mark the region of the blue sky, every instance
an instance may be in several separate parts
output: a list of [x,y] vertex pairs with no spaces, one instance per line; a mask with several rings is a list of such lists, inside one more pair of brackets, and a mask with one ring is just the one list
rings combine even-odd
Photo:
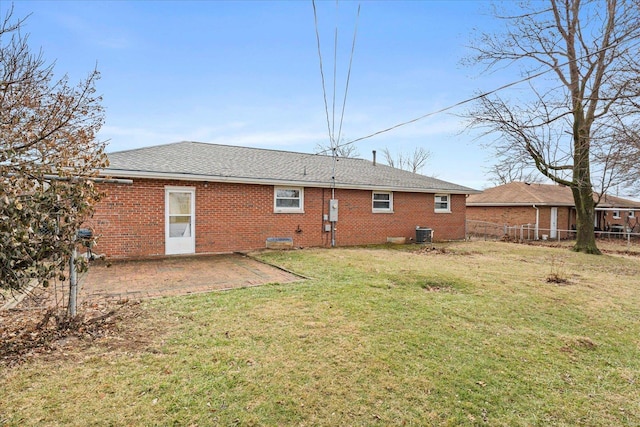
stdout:
[[[187,140],[314,153],[317,144],[327,145],[329,141],[320,73],[312,1],[263,2],[181,2],[161,1],[114,2],[18,1],[14,3],[14,17],[30,16],[22,30],[29,35],[32,49],[42,49],[45,59],[56,62],[56,75],[68,73],[73,83],[83,79],[95,65],[103,76],[97,85],[106,109],[106,121],[98,137],[109,141],[108,152]],[[493,89],[518,76],[503,74],[482,75],[479,70],[460,66],[475,28],[489,31],[495,23],[487,12],[489,3],[469,1],[362,2],[342,132],[346,141],[359,138],[465,100],[478,92]],[[423,174],[479,189],[489,186],[486,168],[491,164],[490,153],[481,149],[473,134],[465,131],[464,122],[455,115],[465,111],[458,108],[356,143],[360,157],[371,158],[371,150],[409,153],[420,146],[433,152]],[[336,63],[336,129],[339,121],[358,4],[354,2],[316,2],[323,64],[331,111],[333,88],[333,70]],[[338,45],[334,62],[334,32],[338,28]],[[12,3],[2,0],[0,10],[3,15]]]

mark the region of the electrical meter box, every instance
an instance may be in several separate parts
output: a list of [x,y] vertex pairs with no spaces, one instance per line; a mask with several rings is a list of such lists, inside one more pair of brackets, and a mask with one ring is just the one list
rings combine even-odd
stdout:
[[336,199],[333,199],[329,200],[329,221],[332,222],[337,222],[338,220],[338,200]]

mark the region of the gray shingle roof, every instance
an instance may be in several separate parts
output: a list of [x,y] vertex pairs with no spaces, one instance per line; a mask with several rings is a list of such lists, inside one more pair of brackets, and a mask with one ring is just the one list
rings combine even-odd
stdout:
[[[295,185],[313,187],[331,187],[334,171],[334,161],[331,156],[194,142],[185,142],[174,143],[116,152],[108,153],[110,166],[102,171],[103,175],[131,178],[162,178],[188,180],[198,180],[264,184],[269,185]],[[352,158],[339,158],[335,165],[335,188],[375,189],[395,191],[440,192],[470,194],[478,191],[463,186],[379,164],[374,165],[372,161]]]

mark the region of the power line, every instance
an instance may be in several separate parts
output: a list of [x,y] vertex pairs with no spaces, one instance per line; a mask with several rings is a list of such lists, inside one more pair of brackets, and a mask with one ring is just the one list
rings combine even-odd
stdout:
[[[323,96],[325,108],[325,112],[327,124],[328,131],[330,140],[332,135],[329,117],[326,89],[325,79],[324,75],[322,58],[318,25],[316,5],[315,4],[315,0],[312,0],[314,15],[315,28],[317,43],[317,47],[319,59],[320,71],[322,83]],[[333,144],[331,141],[331,147]]]
[[337,62],[338,40],[338,0],[336,0],[336,24],[334,32],[334,53],[332,109],[330,116],[328,106],[328,100],[322,55],[317,12],[315,0],[312,0],[317,47],[319,60],[326,119],[329,136],[331,152],[335,157],[341,137],[345,113],[352,67],[355,50],[361,5],[358,3],[355,26],[350,55],[344,94],[341,108],[337,139],[335,134],[336,122],[336,107],[337,85]]
[[[338,144],[336,148],[341,148],[372,137],[385,133],[416,122],[428,117],[448,111],[463,105],[477,100],[493,94],[515,85],[532,80],[550,72],[555,71],[553,67],[516,81],[508,83],[497,88],[480,94],[463,100],[451,105],[415,118],[392,126],[373,133],[347,142],[343,144]],[[567,61],[561,64],[558,64],[556,68],[567,66],[569,64],[603,52],[621,45],[621,41],[613,44],[576,59]]]
[[338,145],[341,139],[342,127],[344,119],[344,115],[345,111],[350,79],[353,59],[354,55],[357,35],[358,25],[360,13],[361,5],[359,4],[358,6],[355,25],[351,51],[350,56],[350,60],[348,68],[348,72],[345,86],[345,90],[340,121],[339,129],[338,134],[337,143]]
[[358,6],[357,16],[348,69],[344,95],[340,117],[340,121],[337,141],[335,136],[336,113],[337,76],[338,42],[338,0],[336,0],[336,21],[334,35],[334,53],[332,111],[332,117],[330,121],[329,116],[325,79],[323,68],[317,12],[315,0],[312,0],[314,15],[315,31],[316,35],[324,101],[328,132],[329,132],[330,147],[332,155],[331,200],[331,206],[329,209],[329,217],[331,226],[331,247],[335,246],[335,235],[336,231],[335,224],[337,218],[332,219],[332,212],[337,212],[337,201],[335,200],[336,184],[336,170],[338,159],[338,148],[341,135],[348,93],[349,83],[354,55],[357,30],[357,25],[360,13],[360,3]]
[[330,137],[332,143],[331,145],[333,149],[333,144],[337,144],[335,137],[335,115],[336,111],[335,104],[336,106],[337,68],[337,61],[338,39],[338,23],[339,19],[338,14],[338,0],[336,0],[336,12],[334,36],[334,52],[333,83],[332,112],[332,120],[331,125],[332,125]]

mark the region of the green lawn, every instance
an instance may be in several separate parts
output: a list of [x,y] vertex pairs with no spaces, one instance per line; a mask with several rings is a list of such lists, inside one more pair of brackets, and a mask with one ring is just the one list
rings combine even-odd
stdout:
[[[359,425],[622,426],[640,426],[640,257],[619,255],[589,256],[563,249],[490,242],[466,242],[438,246],[444,250],[415,252],[420,246],[340,249],[316,249],[259,254],[260,258],[312,278],[295,284],[276,284],[194,296],[167,298],[145,302],[135,325],[122,325],[125,340],[128,327],[149,331],[144,346],[97,345],[83,353],[70,353],[66,359],[38,359],[18,367],[0,371],[0,425],[243,425],[355,426]],[[550,277],[561,278],[564,283],[547,282]]]

